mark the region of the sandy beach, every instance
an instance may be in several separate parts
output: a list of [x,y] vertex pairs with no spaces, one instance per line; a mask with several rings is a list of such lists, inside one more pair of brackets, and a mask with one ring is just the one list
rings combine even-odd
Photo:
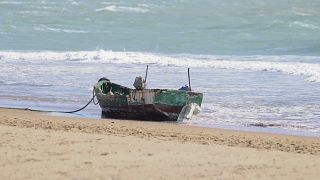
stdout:
[[114,120],[101,120],[50,116],[44,113],[7,109],[0,109],[0,179],[318,179],[320,175],[320,138],[305,137],[234,131],[218,129],[194,127],[174,124],[149,122]]

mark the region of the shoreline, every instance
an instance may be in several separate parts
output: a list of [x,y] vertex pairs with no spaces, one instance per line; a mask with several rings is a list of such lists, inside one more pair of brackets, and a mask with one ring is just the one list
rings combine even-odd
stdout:
[[224,129],[193,126],[171,123],[126,120],[110,119],[102,120],[78,117],[52,116],[42,112],[35,112],[23,110],[9,109],[0,108],[0,125],[13,126],[25,128],[45,129],[63,131],[80,132],[111,135],[110,134],[129,136],[127,135],[142,137],[165,138],[182,142],[189,141],[202,144],[215,144],[242,147],[247,147],[257,149],[265,149],[306,154],[313,154],[320,155],[320,138],[315,137],[268,133],[264,132],[256,132],[237,130]]
[[[266,125],[262,124],[261,125],[258,123],[245,126],[227,125],[218,124],[212,125],[194,124],[187,121],[185,122],[171,122],[151,121],[129,120],[114,119],[115,121],[119,121],[144,122],[149,122],[169,124],[175,124],[184,126],[188,126],[201,128],[218,129],[220,130],[235,131],[254,133],[262,133],[278,135],[296,136],[301,137],[308,137],[319,138],[320,136],[318,132],[312,132],[297,130],[277,128],[269,128],[267,123]],[[104,120],[97,115],[75,114],[69,114],[54,112],[52,112],[44,110],[35,110],[26,108],[14,107],[0,107],[0,109],[17,110],[28,111],[32,112],[45,113],[49,116],[65,118],[65,117],[70,118],[85,119],[100,120]],[[111,120],[109,119],[103,119],[106,120]]]
[[320,139],[318,138],[236,131],[188,126],[176,124],[119,120],[103,120],[50,116],[44,113],[7,109],[0,109],[0,172],[0,179],[244,179],[318,179],[320,164]]

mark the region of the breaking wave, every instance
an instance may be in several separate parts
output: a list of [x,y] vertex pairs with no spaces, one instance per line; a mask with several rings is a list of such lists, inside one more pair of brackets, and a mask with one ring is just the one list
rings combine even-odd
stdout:
[[60,33],[62,32],[63,33],[90,33],[87,31],[79,30],[65,29],[55,28],[49,27],[42,25],[40,25],[33,28],[36,31],[50,32],[48,31]]
[[116,52],[99,50],[101,51],[79,51],[63,52],[43,51],[39,52],[7,51],[0,51],[0,60],[2,61],[6,60],[37,61],[77,61],[85,63],[102,63],[125,64],[152,64],[160,66],[190,67],[195,68],[212,68],[227,69],[244,70],[261,71],[280,72],[285,74],[302,76],[306,77],[306,80],[312,82],[320,82],[320,57],[306,56],[211,56],[189,55],[162,55],[149,53],[133,52]]
[[19,86],[26,86],[41,87],[49,87],[53,86],[52,84],[44,83],[43,84],[39,83],[22,82],[7,81],[0,81],[0,85],[16,86],[18,85]]
[[139,7],[129,7],[125,6],[109,5],[111,6],[107,6],[103,8],[96,9],[95,11],[99,12],[102,11],[116,12],[131,13],[145,13],[149,12],[149,10],[145,8]]
[[30,4],[30,2],[26,2],[12,1],[1,1],[0,4],[13,5],[29,4]]
[[319,26],[317,26],[313,24],[305,23],[297,21],[293,21],[295,22],[290,23],[289,27],[291,27],[295,26],[305,28],[314,30],[319,29]]

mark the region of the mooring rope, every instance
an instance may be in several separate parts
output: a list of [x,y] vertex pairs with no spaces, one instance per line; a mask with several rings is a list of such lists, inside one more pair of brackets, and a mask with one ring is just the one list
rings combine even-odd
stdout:
[[10,109],[25,110],[31,111],[42,112],[49,112],[64,113],[75,113],[80,111],[84,109],[85,109],[92,101],[94,105],[96,105],[100,102],[99,101],[95,102],[94,97],[95,99],[96,95],[94,91],[94,88],[93,90],[92,97],[88,103],[84,106],[79,109],[71,111],[62,111],[46,110],[31,109],[29,108],[21,108],[5,107],[0,107],[3,108]]

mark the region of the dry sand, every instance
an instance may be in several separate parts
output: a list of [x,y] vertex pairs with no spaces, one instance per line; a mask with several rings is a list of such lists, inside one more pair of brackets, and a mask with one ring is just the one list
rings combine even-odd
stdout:
[[225,130],[194,127],[163,123],[114,120],[99,120],[49,116],[45,114],[18,110],[0,109],[0,179],[320,179],[320,138],[313,138],[257,133],[241,132]]

